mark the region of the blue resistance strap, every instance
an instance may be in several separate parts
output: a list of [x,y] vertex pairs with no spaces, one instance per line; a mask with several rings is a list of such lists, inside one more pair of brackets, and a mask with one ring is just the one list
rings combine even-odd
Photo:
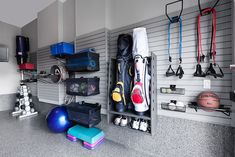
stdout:
[[176,73],[174,71],[171,66],[172,58],[170,53],[171,37],[171,32],[170,32],[172,21],[169,21],[168,26],[168,52],[170,65],[166,73],[167,78],[168,76],[172,76],[174,75],[179,76],[180,80],[183,76],[184,72],[181,66],[182,60],[182,21],[181,16],[178,20],[179,24],[179,66]]

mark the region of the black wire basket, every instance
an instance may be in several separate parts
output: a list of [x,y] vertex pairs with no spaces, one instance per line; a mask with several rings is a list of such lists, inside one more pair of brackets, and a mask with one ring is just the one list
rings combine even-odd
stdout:
[[99,83],[100,79],[98,77],[90,78],[86,78],[80,77],[82,78],[75,78],[67,79],[66,82],[66,92],[68,95],[83,96],[89,96],[96,95],[100,93],[99,87]]

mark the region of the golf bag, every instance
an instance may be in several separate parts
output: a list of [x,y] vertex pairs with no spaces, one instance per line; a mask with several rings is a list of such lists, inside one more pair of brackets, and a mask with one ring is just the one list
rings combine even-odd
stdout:
[[133,78],[132,74],[133,68],[133,64],[132,49],[133,43],[132,36],[128,34],[120,34],[118,38],[117,44],[118,48],[117,57],[117,68],[116,81],[117,81],[114,89],[112,92],[112,98],[115,103],[115,108],[117,112],[123,112],[127,109],[133,109],[133,105],[130,98],[131,90],[133,86],[133,82],[132,78]]
[[145,28],[137,28],[133,30],[133,47],[134,67],[134,71],[135,75],[134,80],[134,87],[131,94],[131,99],[134,105],[135,109],[136,112],[141,115],[142,114],[149,109],[150,101],[150,97],[149,93],[150,89],[150,77],[148,68],[150,63],[149,63],[148,59],[149,55],[148,54],[149,52],[147,35],[146,30]]

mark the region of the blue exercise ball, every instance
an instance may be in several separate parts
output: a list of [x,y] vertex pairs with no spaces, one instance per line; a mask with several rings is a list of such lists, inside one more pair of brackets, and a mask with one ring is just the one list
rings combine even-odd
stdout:
[[61,133],[67,131],[72,125],[73,124],[69,121],[68,116],[68,115],[66,107],[62,106],[60,107],[56,107],[51,110],[46,117],[47,125],[49,129],[53,132],[57,133]]

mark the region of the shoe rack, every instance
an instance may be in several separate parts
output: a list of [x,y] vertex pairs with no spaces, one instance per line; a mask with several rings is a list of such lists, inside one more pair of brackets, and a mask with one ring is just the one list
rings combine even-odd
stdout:
[[[157,124],[156,120],[157,114],[156,116],[157,110],[157,94],[156,90],[157,90],[156,84],[157,86],[156,79],[156,60],[157,62],[156,56],[153,52],[151,55],[151,93],[150,91],[151,103],[149,109],[144,115],[139,115],[137,114],[133,111],[128,110],[124,112],[119,112],[115,111],[114,106],[115,105],[111,97],[111,94],[113,89],[116,82],[115,80],[116,78],[116,60],[112,58],[110,59],[108,68],[109,73],[108,74],[108,84],[109,96],[107,104],[107,120],[110,125],[115,125],[114,122],[115,118],[120,116],[125,117],[127,117],[128,121],[128,122],[127,126],[123,126],[125,127],[119,125],[119,127],[121,127],[124,129],[129,129],[138,131],[150,135],[154,135],[154,129],[156,124]],[[133,124],[132,122],[134,119],[148,122],[148,131],[141,131],[141,129],[132,129],[131,125]]]

